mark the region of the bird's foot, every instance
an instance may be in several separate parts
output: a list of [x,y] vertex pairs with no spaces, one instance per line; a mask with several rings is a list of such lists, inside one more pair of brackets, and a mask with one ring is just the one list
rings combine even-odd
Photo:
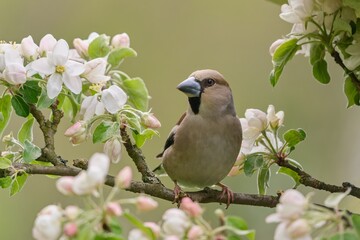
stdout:
[[177,183],[178,182],[174,181],[175,185],[174,190],[173,189],[175,196],[175,197],[173,201],[173,203],[177,203],[178,207],[179,207],[182,197],[183,198],[187,196],[188,196],[181,188]]
[[220,199],[224,199],[226,197],[227,200],[226,209],[229,207],[232,202],[234,202],[234,193],[225,185],[221,183],[219,183],[215,185],[222,187],[220,188],[222,188],[222,192],[220,198]]

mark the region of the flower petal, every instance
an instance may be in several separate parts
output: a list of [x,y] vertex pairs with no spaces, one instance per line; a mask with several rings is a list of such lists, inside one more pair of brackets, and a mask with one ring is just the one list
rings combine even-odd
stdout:
[[56,73],[52,74],[48,80],[47,87],[47,93],[49,97],[50,98],[52,99],[58,96],[62,89],[62,76],[59,74]]
[[81,92],[82,88],[82,82],[80,78],[81,77],[75,76],[71,76],[66,72],[64,72],[62,76],[62,79],[66,87],[71,91],[76,94],[79,94]]
[[85,66],[81,63],[75,61],[69,60],[66,64],[66,72],[71,76],[78,76],[84,72],[85,70]]
[[52,61],[56,66],[60,65],[61,66],[65,65],[68,59],[69,51],[69,47],[66,41],[62,39],[60,39],[55,46],[52,55]]
[[37,60],[36,60],[31,63],[31,68],[37,72],[47,75],[49,75],[55,72],[55,66],[50,64],[47,58],[41,58]]
[[120,110],[123,107],[127,100],[127,96],[125,92],[119,87],[115,85],[112,85],[107,89],[102,92],[102,101],[107,111],[113,114]]

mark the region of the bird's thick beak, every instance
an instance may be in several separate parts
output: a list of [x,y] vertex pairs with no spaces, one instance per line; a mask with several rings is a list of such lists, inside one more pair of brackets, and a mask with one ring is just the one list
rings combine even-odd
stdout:
[[177,87],[177,89],[181,91],[187,95],[189,97],[199,97],[201,93],[201,86],[199,82],[197,81],[196,81],[195,77],[189,77],[189,78],[180,83]]

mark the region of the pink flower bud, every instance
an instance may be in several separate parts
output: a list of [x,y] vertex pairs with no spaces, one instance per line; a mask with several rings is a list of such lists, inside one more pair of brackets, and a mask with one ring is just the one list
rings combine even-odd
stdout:
[[72,189],[74,181],[74,177],[70,176],[66,176],[59,178],[56,183],[56,188],[57,186],[58,191],[65,195],[69,195],[74,194],[73,190]]
[[118,34],[113,37],[111,43],[111,45],[115,48],[128,47],[126,48],[130,47],[130,39],[127,33],[121,33],[123,34]]
[[204,234],[204,230],[199,226],[197,225],[195,225],[191,227],[187,235],[188,239],[191,240],[195,240],[200,239],[200,237]]
[[107,213],[111,216],[121,216],[123,212],[121,207],[120,204],[119,204],[115,202],[111,202],[106,205],[106,213]]
[[115,182],[116,186],[122,189],[125,189],[129,187],[131,183],[132,177],[132,171],[130,167],[128,166],[126,166],[119,172],[115,178]]
[[72,237],[76,235],[78,230],[77,224],[73,222],[69,222],[71,223],[66,223],[63,230],[65,235],[69,237]]
[[155,114],[149,113],[145,113],[144,115],[143,113],[142,120],[143,124],[147,127],[152,128],[154,129],[159,128],[161,127],[161,123],[160,122],[154,115]]
[[184,210],[189,216],[193,217],[197,217],[201,215],[203,211],[199,204],[197,202],[193,202],[189,197],[184,197],[181,202],[180,209]]
[[79,38],[75,38],[73,41],[73,43],[74,47],[80,56],[84,57],[88,55],[88,51],[89,43],[85,40],[83,40]]
[[79,121],[77,122],[66,130],[64,134],[65,136],[70,137],[70,140],[73,145],[76,145],[81,143],[85,141],[87,137],[87,125],[86,121]]
[[160,230],[161,232],[160,226],[153,222],[144,222],[144,226],[150,228],[154,234],[157,239],[160,235]]
[[139,211],[149,211],[154,209],[158,207],[158,203],[156,201],[149,197],[145,196],[140,196],[136,198],[136,206]]
[[121,143],[117,137],[116,137],[109,139],[104,145],[104,149],[103,147],[104,152],[110,159],[113,163],[117,163],[120,161],[121,157]]

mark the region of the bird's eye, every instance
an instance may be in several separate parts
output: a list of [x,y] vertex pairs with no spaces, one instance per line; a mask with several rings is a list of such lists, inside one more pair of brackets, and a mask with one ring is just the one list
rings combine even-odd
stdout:
[[210,78],[209,79],[205,79],[205,86],[208,87],[213,86],[215,84],[215,80],[214,80]]

